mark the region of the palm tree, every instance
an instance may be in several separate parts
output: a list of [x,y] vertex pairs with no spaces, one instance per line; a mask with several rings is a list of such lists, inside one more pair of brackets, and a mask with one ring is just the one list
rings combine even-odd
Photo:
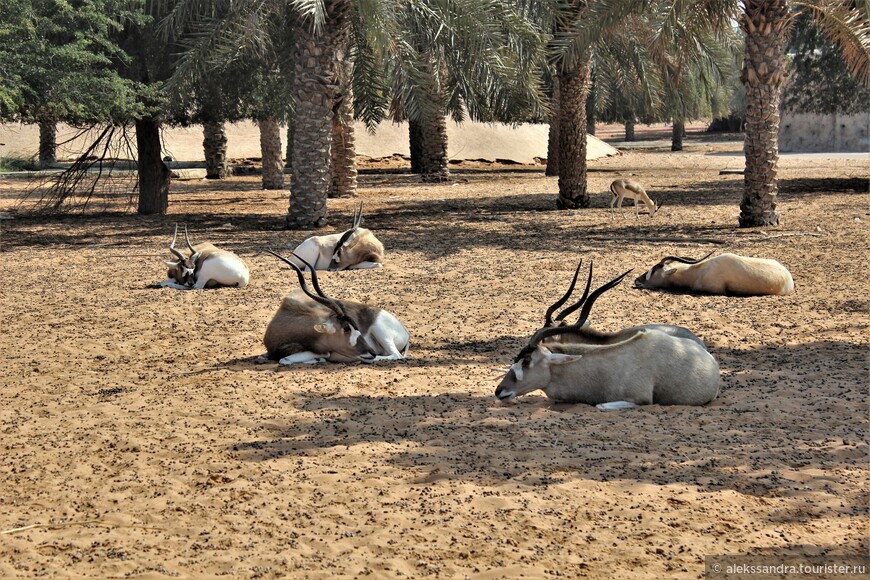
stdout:
[[331,156],[332,182],[328,196],[332,198],[339,197],[356,197],[358,171],[356,162],[353,105],[353,93],[351,84],[352,64],[348,57],[338,59],[341,73],[339,81],[342,89],[335,99],[333,110],[333,119],[332,124],[333,130]]
[[203,146],[206,165],[206,179],[225,179],[229,174],[229,170],[227,156],[227,149],[228,139],[226,133],[224,121],[207,121],[203,123]]
[[744,190],[739,221],[740,227],[768,226],[779,224],[780,214],[776,211],[778,187],[777,179],[779,116],[779,103],[786,76],[786,59],[784,51],[789,13],[789,2],[785,0],[764,1],[746,0],[739,24],[745,38],[745,56],[741,80],[746,89],[746,104],[744,149],[745,155]]
[[745,38],[745,55],[741,80],[746,90],[746,123],[744,149],[746,159],[743,196],[739,221],[741,227],[769,226],[779,224],[780,214],[776,211],[778,144],[781,93],[787,76],[787,62],[784,51],[787,34],[792,23],[795,10],[809,12],[827,35],[838,44],[854,75],[866,85],[870,83],[870,12],[865,5],[863,11],[855,3],[830,0],[818,0],[814,2],[743,0],[743,12],[738,21]]
[[543,117],[545,109],[538,72],[543,64],[542,38],[539,31],[520,2],[500,2],[492,0],[476,0],[461,2],[430,2],[427,10],[416,10],[411,6],[401,14],[401,26],[395,31],[402,42],[396,42],[389,54],[394,65],[390,68],[393,98],[390,111],[394,120],[408,119],[412,172],[421,172],[423,181],[442,182],[449,180],[447,129],[447,115],[457,122],[467,119],[489,122],[515,122]]
[[257,120],[260,133],[262,167],[262,188],[269,190],[279,190],[284,188],[284,181],[281,146],[281,133],[279,124],[276,119],[268,117]]
[[346,0],[327,0],[321,4],[312,2],[308,13],[300,14],[295,27],[295,82],[293,87],[296,131],[294,135],[292,154],[293,163],[290,201],[286,222],[287,229],[307,229],[326,225],[327,198],[331,185],[331,152],[333,133],[333,109],[338,87],[338,67],[334,55],[347,39],[349,32],[351,3]]

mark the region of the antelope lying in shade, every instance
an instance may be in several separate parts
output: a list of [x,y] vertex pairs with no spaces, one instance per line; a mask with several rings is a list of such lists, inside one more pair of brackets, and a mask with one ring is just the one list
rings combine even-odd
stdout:
[[178,289],[197,289],[223,287],[245,287],[249,281],[249,269],[243,260],[231,252],[219,249],[210,243],[201,243],[194,246],[190,242],[185,225],[185,238],[190,254],[186,256],[174,246],[177,238],[177,225],[169,248],[170,252],[177,257],[178,261],[167,261],[168,267],[168,279],[157,285],[161,287],[170,287]]
[[281,306],[267,327],[264,339],[268,358],[284,365],[299,363],[374,361],[403,359],[409,348],[409,334],[401,322],[392,314],[384,310],[355,302],[330,298],[320,288],[315,270],[306,261],[296,257],[311,273],[311,281],[316,293],[310,291],[306,283],[302,268],[290,260],[270,250],[269,252],[295,270],[301,287],[283,299]]
[[374,235],[370,230],[360,227],[362,219],[362,201],[359,207],[354,213],[352,227],[344,232],[340,233],[310,237],[297,246],[293,252],[294,257],[290,258],[299,267],[307,267],[304,263],[313,264],[315,269],[334,271],[338,270],[376,268],[381,267],[384,259],[384,246]]
[[603,408],[622,408],[651,404],[703,405],[714,399],[718,394],[720,378],[718,364],[695,335],[686,329],[668,325],[651,325],[626,329],[615,333],[602,333],[584,327],[593,303],[603,293],[618,284],[630,271],[597,289],[580,303],[584,305],[576,324],[539,329],[520,352],[494,393],[501,400],[508,400],[541,388],[549,399],[560,402],[593,404]]
[[730,253],[726,253],[709,259],[710,254],[700,259],[694,260],[689,258],[670,256],[664,258],[646,273],[635,280],[635,287],[647,289],[656,289],[685,290],[715,294],[752,295],[787,295],[792,293],[795,287],[792,275],[782,264],[775,260],[740,256]]
[[611,220],[615,217],[614,210],[614,206],[620,210],[624,218],[626,218],[625,212],[622,208],[623,199],[630,199],[634,201],[634,207],[637,219],[639,219],[639,202],[644,203],[652,219],[661,207],[652,201],[644,189],[639,183],[625,179],[615,179],[610,186],[610,190],[612,194],[612,198],[610,206],[611,210]]

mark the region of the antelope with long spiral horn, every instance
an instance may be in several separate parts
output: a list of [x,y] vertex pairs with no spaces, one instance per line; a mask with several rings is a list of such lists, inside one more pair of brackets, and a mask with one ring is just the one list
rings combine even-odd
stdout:
[[184,229],[185,239],[190,254],[186,255],[175,247],[178,231],[177,223],[169,249],[178,261],[166,261],[169,267],[166,280],[157,285],[161,287],[170,287],[178,289],[197,289],[223,287],[245,287],[249,281],[249,270],[244,261],[232,252],[220,249],[208,242],[191,245],[186,224]]
[[385,310],[356,302],[331,298],[325,294],[320,286],[315,269],[299,256],[294,256],[310,274],[314,293],[308,287],[301,266],[269,249],[268,252],[291,267],[296,273],[300,287],[285,298],[267,327],[264,339],[268,359],[277,360],[283,365],[301,363],[373,361],[403,359],[408,352],[410,340],[409,333],[397,317]]
[[630,270],[585,296],[574,307],[583,307],[576,323],[540,328],[516,357],[495,391],[497,399],[508,400],[541,388],[549,399],[560,402],[593,404],[606,409],[652,404],[704,405],[717,396],[720,382],[718,364],[699,339],[686,329],[668,325],[650,325],[630,328],[613,333],[599,332],[584,326],[594,303],[603,293],[617,285],[629,274]]
[[341,233],[308,237],[293,250],[294,257],[289,258],[299,267],[304,267],[303,261],[316,269],[333,271],[353,269],[379,268],[383,266],[384,256],[384,246],[370,230],[361,227],[363,206],[361,201],[359,207],[355,210],[351,228]]
[[730,253],[726,253],[710,258],[711,253],[697,260],[683,257],[667,256],[643,275],[635,280],[635,287],[646,289],[684,290],[714,294],[751,295],[787,295],[793,293],[795,286],[791,273],[777,260],[741,256]]

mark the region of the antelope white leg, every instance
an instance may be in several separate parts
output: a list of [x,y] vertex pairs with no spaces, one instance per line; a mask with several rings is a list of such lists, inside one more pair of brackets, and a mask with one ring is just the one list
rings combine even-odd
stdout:
[[634,403],[627,401],[614,401],[596,405],[596,408],[603,410],[618,410],[634,408],[638,406]]
[[181,290],[186,290],[190,288],[183,285],[178,284],[175,280],[169,279],[159,283],[159,287],[167,287],[176,289]]
[[406,358],[402,354],[397,352],[397,353],[389,355],[380,355],[375,357],[371,362],[385,361],[390,360],[388,361],[397,360],[403,360]]
[[347,269],[351,270],[356,269],[363,269],[382,268],[384,264],[374,262],[364,261],[354,265],[348,267]]
[[302,363],[303,364],[315,364],[325,362],[326,358],[316,353],[309,351],[302,351],[304,352],[295,353],[287,356],[279,360],[279,365],[289,365]]

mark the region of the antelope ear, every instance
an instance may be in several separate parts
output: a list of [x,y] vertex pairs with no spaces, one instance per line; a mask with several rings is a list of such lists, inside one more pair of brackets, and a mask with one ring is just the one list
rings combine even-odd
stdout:
[[334,333],[335,329],[331,326],[323,323],[319,323],[314,325],[315,332],[320,333],[327,334]]
[[560,353],[552,353],[552,352],[547,355],[547,361],[552,364],[566,364],[580,360],[582,357],[582,355],[571,355]]
[[181,263],[179,262],[168,261],[164,262],[169,266],[172,267],[176,267]]

